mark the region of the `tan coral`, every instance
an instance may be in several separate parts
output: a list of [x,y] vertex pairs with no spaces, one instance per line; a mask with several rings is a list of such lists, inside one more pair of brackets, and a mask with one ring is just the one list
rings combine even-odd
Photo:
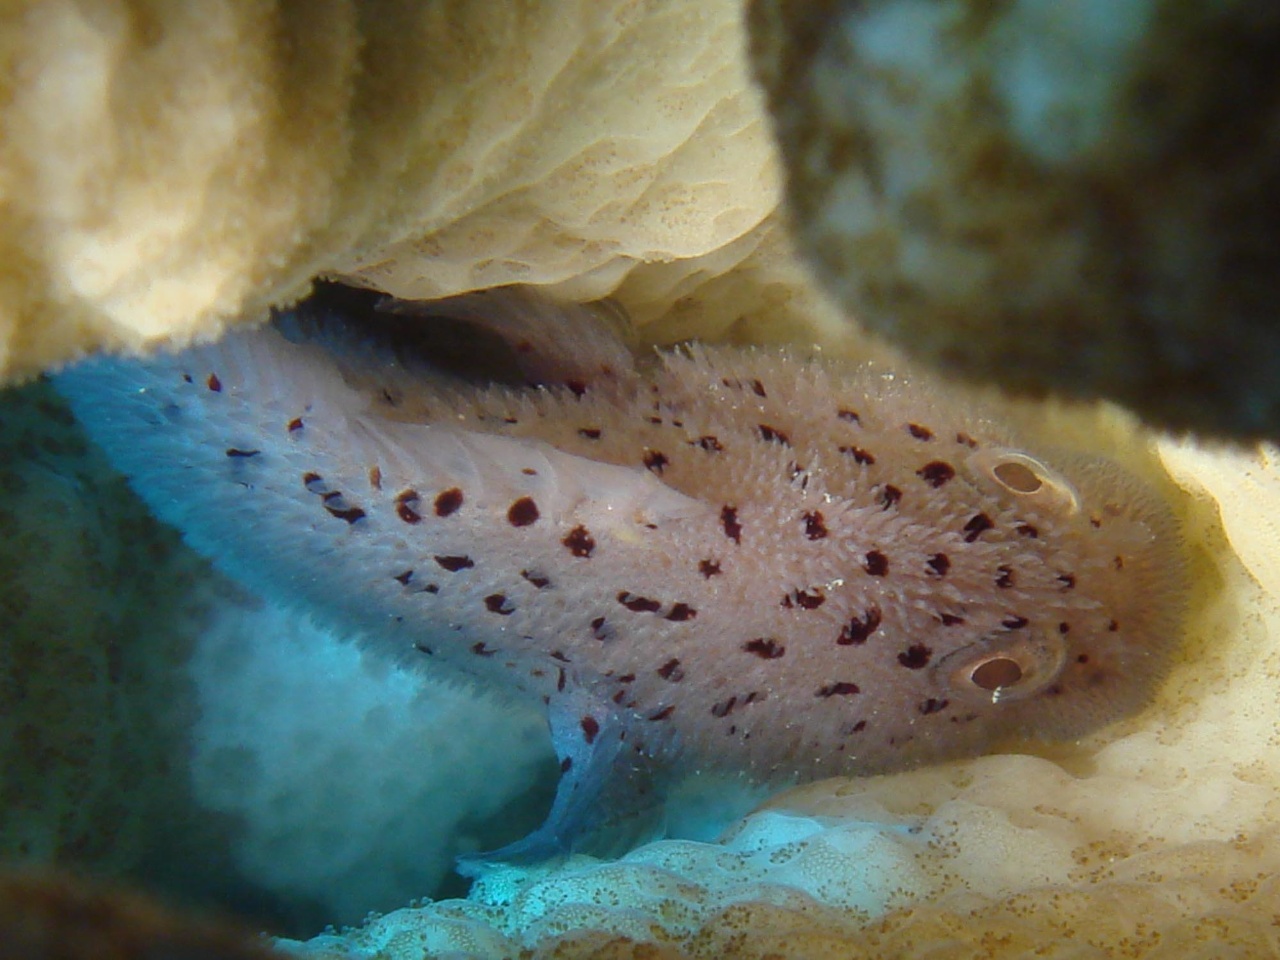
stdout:
[[767,88],[788,172],[790,203],[801,247],[826,286],[862,321],[912,352],[952,371],[1019,390],[1118,399],[1155,423],[1240,438],[1280,435],[1280,285],[1280,142],[1273,133],[1280,115],[1280,71],[1273,51],[1280,34],[1280,14],[1273,5],[1245,0],[1207,5],[1158,0],[1088,3],[880,0],[861,2],[759,0],[751,5],[757,68]]
[[[514,282],[546,284],[567,297],[589,299],[616,292],[642,324],[676,310],[704,330],[720,331],[738,322],[804,336],[835,323],[818,295],[801,283],[773,219],[780,179],[759,97],[747,79],[739,4],[554,0],[522,5],[468,0],[325,0],[221,0],[192,9],[113,0],[11,5],[0,18],[0,54],[6,64],[1,157],[0,379],[12,381],[91,349],[134,350],[215,335],[229,322],[261,320],[268,307],[295,299],[315,274],[337,275],[405,297],[428,297]],[[677,319],[670,334],[691,328]]]

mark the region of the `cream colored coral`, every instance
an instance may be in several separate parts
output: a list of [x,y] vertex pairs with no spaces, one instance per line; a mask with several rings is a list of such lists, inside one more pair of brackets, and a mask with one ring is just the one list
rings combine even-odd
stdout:
[[0,55],[4,63],[0,141],[0,380],[13,380],[91,349],[135,350],[215,335],[228,323],[257,320],[303,293],[311,276],[328,272],[405,297],[437,296],[512,282],[547,284],[569,298],[589,299],[615,293],[642,324],[670,314],[664,334],[762,328],[766,315],[775,336],[835,328],[834,315],[805,284],[774,219],[780,181],[759,98],[747,80],[738,2],[549,0],[524,5],[495,0],[323,0],[218,0],[200,4],[153,5],[131,0],[10,3],[0,15]]

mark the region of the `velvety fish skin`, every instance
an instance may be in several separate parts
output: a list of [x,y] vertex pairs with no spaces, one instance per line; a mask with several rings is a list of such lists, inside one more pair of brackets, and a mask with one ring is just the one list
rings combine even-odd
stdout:
[[945,392],[870,366],[837,367],[772,351],[701,347],[666,353],[642,370],[599,314],[580,307],[555,307],[519,291],[460,298],[425,308],[476,322],[506,338],[538,388],[469,385],[383,349],[321,310],[151,361],[91,361],[58,377],[81,417],[158,513],[230,570],[263,591],[299,601],[407,661],[444,667],[546,700],[565,778],[549,822],[523,853],[566,846],[639,778],[649,760],[743,770],[760,779],[879,773],[975,753],[1008,736],[1072,737],[1142,706],[1177,640],[1182,569],[1176,528],[1164,504],[1144,485],[1110,462],[1071,456],[1049,463]]

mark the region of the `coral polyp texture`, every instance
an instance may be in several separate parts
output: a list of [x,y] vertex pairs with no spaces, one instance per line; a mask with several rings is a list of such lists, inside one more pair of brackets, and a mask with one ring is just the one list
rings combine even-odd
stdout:
[[542,283],[575,300],[615,294],[641,323],[663,319],[664,336],[735,329],[743,336],[805,336],[837,324],[820,295],[796,282],[802,275],[773,216],[781,183],[758,93],[748,80],[739,2],[552,0],[516,5],[497,0],[343,0],[215,1],[193,8],[98,2],[19,2],[0,11],[0,47],[7,63],[0,172],[7,204],[0,235],[5,263],[0,301],[0,381],[12,382],[96,348],[134,352],[211,336],[299,297],[315,274],[340,275],[403,297],[435,297],[512,282]]
[[752,4],[753,46],[787,168],[789,205],[799,245],[822,281],[862,323],[948,370],[1023,391],[1118,399],[1155,423],[1240,438],[1280,435],[1280,244],[1280,147],[1273,132],[1280,117],[1280,11],[1266,3],[1191,4],[1168,0],[1069,3],[893,0],[795,3],[760,0]]

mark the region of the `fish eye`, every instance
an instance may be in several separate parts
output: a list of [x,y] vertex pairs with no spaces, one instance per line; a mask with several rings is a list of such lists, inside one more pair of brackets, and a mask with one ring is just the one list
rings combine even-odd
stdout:
[[974,666],[969,675],[970,681],[982,690],[993,691],[1016,685],[1023,677],[1023,670],[1016,660],[1002,655],[981,662]]
[[971,702],[995,704],[1025,699],[1040,691],[1058,676],[1065,659],[1065,641],[1057,635],[1046,637],[1036,632],[1019,631],[1015,633],[998,633],[952,652],[938,663],[942,681],[953,694]]
[[979,476],[990,480],[1005,492],[1014,496],[1018,501],[1062,514],[1077,513],[1080,508],[1080,498],[1074,486],[1059,472],[1038,459],[1017,451],[1002,449],[980,451],[969,458],[969,464]]

